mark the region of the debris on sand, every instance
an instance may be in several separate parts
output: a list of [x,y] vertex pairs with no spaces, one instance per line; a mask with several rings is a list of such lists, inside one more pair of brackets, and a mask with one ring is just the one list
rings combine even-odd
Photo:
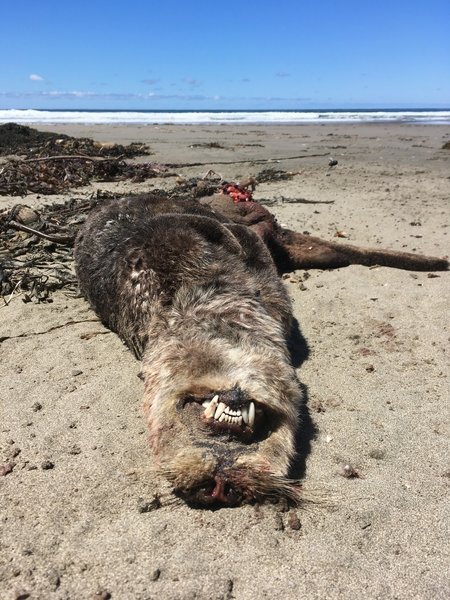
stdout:
[[155,163],[128,163],[125,159],[133,158],[139,155],[148,155],[151,150],[144,144],[134,143],[127,146],[97,142],[89,138],[76,138],[51,132],[41,132],[26,126],[9,123],[0,126],[0,155],[13,155],[0,166],[0,195],[24,195],[28,193],[53,194],[61,193],[69,189],[89,184],[92,180],[101,181],[114,181],[131,180],[136,183],[158,176],[174,176],[166,166]]
[[84,156],[92,156],[114,158],[131,158],[141,155],[148,155],[152,152],[146,144],[135,143],[125,146],[117,144],[97,142],[89,138],[76,138],[63,134],[39,131],[30,127],[13,123],[0,124],[0,155],[14,155],[29,158],[46,157],[64,155],[80,154]]
[[23,196],[29,193],[36,193],[48,195],[62,193],[71,188],[89,185],[92,180],[106,182],[130,180],[134,182],[141,182],[153,177],[170,177],[176,174],[170,172],[166,166],[153,163],[132,164],[117,158],[86,157],[78,155],[58,156],[23,160],[11,159],[0,168],[0,195]]
[[70,200],[65,203],[46,206],[39,211],[20,204],[7,211],[0,212],[0,293],[6,306],[14,296],[21,295],[24,302],[49,302],[51,293],[57,289],[65,288],[74,291],[77,285],[75,274],[73,269],[72,246],[78,227],[84,221],[89,210],[95,203],[90,200]]
[[189,147],[192,148],[216,149],[226,149],[226,147],[221,144],[217,142],[206,142],[202,143],[195,143],[190,145]]
[[255,180],[259,183],[268,183],[288,180],[301,172],[292,172],[270,168],[261,170],[255,177]]

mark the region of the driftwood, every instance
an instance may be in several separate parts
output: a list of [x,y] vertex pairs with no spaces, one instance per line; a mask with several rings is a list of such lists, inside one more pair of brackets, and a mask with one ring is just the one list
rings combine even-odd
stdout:
[[38,230],[33,229],[15,221],[11,220],[8,223],[8,227],[13,229],[34,235],[45,240],[60,244],[72,244],[74,240],[74,237],[70,235],[66,236],[56,235],[49,235],[42,232]]
[[[77,160],[100,161],[105,161],[110,160],[110,157],[91,156],[81,155],[58,155],[52,156],[35,158],[27,159],[22,161],[23,163],[44,162],[58,160]],[[115,158],[119,160],[123,158],[123,156],[120,156]]]
[[275,163],[290,160],[318,157],[328,157],[330,153],[311,154],[307,154],[284,157],[279,157],[267,159],[253,159],[243,160],[221,161],[196,162],[194,163],[167,163],[167,167],[173,168],[192,167],[214,165],[244,164],[248,163],[255,164]]

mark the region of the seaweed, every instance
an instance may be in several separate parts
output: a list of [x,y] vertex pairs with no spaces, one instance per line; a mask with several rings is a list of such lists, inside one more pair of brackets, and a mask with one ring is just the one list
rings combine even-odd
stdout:
[[151,153],[147,145],[139,143],[133,143],[126,146],[119,144],[103,143],[87,138],[77,138],[54,132],[43,132],[30,127],[13,123],[0,124],[0,155],[18,155],[30,158],[78,154],[89,156],[132,158],[141,155],[147,155]]
[[256,181],[259,183],[263,183],[283,181],[288,180],[298,174],[298,172],[290,172],[271,168],[267,168],[259,172],[255,177]]

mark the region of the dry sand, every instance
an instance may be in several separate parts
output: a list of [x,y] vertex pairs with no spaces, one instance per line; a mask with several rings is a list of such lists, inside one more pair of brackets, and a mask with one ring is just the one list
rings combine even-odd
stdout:
[[[286,281],[301,330],[311,351],[299,370],[309,412],[305,429],[305,497],[314,501],[287,514],[272,506],[235,508],[215,511],[195,510],[172,500],[167,485],[153,473],[141,408],[142,385],[137,376],[140,367],[116,336],[103,328],[83,300],[56,293],[52,305],[23,304],[19,296],[0,310],[1,366],[0,463],[16,463],[12,472],[0,478],[0,599],[77,599],[193,599],[430,599],[450,597],[448,566],[449,515],[448,322],[449,273],[433,274],[354,266],[334,271],[295,272]],[[180,173],[200,175],[210,167],[233,180],[256,173],[268,166],[302,172],[290,181],[259,185],[256,198],[278,198],[271,209],[283,224],[330,239],[337,230],[346,231],[352,243],[442,255],[449,254],[449,152],[440,148],[450,137],[448,126],[380,125],[346,126],[97,126],[59,126],[46,128],[115,142],[148,141],[154,152],[151,160],[176,163],[201,162],[205,165],[178,169]],[[102,189],[144,190],[173,184],[173,180],[151,181],[141,185],[101,184]],[[263,165],[254,160],[303,155],[320,155]],[[331,204],[293,204],[280,197],[335,201]],[[162,508],[142,513],[157,492],[162,496]],[[190,148],[193,144],[215,141],[225,149]],[[348,463],[359,473],[358,478],[344,478],[342,468]],[[36,205],[56,198],[30,197],[23,201]],[[326,167],[330,154],[340,162],[333,171]],[[86,197],[92,190],[74,190],[68,197]],[[18,198],[0,198],[0,207],[15,204]]]

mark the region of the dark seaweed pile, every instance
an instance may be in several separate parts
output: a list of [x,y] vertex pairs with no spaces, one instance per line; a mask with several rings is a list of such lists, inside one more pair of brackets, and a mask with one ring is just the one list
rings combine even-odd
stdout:
[[28,158],[46,157],[64,155],[81,155],[86,156],[131,158],[137,156],[150,154],[150,150],[146,144],[135,143],[125,146],[118,144],[113,144],[97,142],[89,138],[76,138],[63,134],[39,131],[30,127],[14,123],[0,124],[0,155],[15,155]]
[[0,195],[23,196],[29,193],[52,195],[64,192],[72,188],[89,185],[91,181],[98,181],[105,182],[131,180],[133,182],[141,182],[153,177],[175,176],[165,166],[154,163],[129,163],[121,159],[97,159],[80,156],[75,157],[51,157],[43,159],[19,160],[11,159],[4,165],[0,167]]
[[[95,200],[71,200],[63,203],[43,207],[39,212],[22,205],[16,205],[13,209],[0,213],[0,294],[6,304],[15,294],[21,294],[23,302],[51,302],[51,293],[58,289],[66,288],[74,292],[77,286],[73,268],[72,248],[77,229],[85,219],[89,211],[96,202]],[[36,235],[18,230],[11,224],[23,225],[48,236],[55,235],[68,238],[66,243],[56,243],[50,239],[42,239]]]
[[88,138],[76,138],[51,132],[41,132],[26,126],[9,123],[0,126],[0,155],[15,155],[0,166],[0,195],[24,196],[28,193],[53,194],[61,193],[71,188],[87,185],[92,181],[113,181],[130,180],[137,182],[158,176],[171,175],[165,166],[154,163],[133,164],[125,160],[139,155],[150,154],[149,148],[144,144],[133,143],[127,146],[101,143]]

